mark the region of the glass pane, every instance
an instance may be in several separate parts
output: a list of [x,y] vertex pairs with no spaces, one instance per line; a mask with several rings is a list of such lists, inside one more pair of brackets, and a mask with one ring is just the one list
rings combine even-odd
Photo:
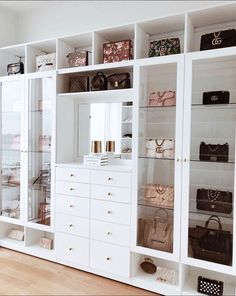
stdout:
[[21,108],[23,104],[22,95],[22,82],[20,81],[2,82],[2,89],[1,112],[2,110],[1,123],[2,128],[1,131],[1,185],[1,215],[12,218],[20,219],[20,187],[21,165]]
[[139,140],[138,187],[138,213],[139,217],[138,222],[138,245],[149,248],[171,253],[173,252],[173,230],[175,178],[175,138],[176,104],[175,98],[176,86],[176,74],[177,69],[176,64],[167,65],[147,66],[142,68],[141,73],[141,81],[147,82],[141,86],[142,96],[140,100],[139,117]]
[[50,226],[51,196],[51,106],[53,91],[53,79],[48,77],[44,78],[33,79],[29,81],[29,90],[30,94],[29,99],[29,172],[28,217],[29,221]]

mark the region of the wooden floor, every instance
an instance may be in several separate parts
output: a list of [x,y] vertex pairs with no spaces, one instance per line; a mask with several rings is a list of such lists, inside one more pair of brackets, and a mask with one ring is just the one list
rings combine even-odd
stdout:
[[0,247],[0,295],[156,295],[156,294],[114,281],[61,265],[6,249]]

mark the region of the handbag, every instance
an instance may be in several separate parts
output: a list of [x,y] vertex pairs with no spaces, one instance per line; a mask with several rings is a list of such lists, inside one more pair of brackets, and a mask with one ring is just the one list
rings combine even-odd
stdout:
[[85,51],[76,51],[68,54],[67,56],[68,62],[68,66],[70,67],[74,67],[87,66],[88,64],[88,57],[89,51],[83,50]]
[[228,143],[222,144],[224,145],[216,144],[205,144],[205,142],[201,142],[200,147],[199,154],[199,159],[202,161],[211,161],[228,162],[229,151],[229,147]]
[[11,149],[15,150],[19,150],[20,149],[21,139],[21,135],[17,134],[18,135],[14,135],[12,141],[10,148],[11,146]]
[[20,164],[18,161],[14,167],[13,165],[10,169],[10,172],[8,180],[8,185],[19,186],[20,184]]
[[212,91],[210,92],[204,92],[203,95],[203,104],[227,104],[229,103],[229,99],[230,95],[229,91]]
[[154,274],[156,271],[156,266],[153,262],[153,260],[149,258],[145,258],[144,261],[141,262],[140,266],[143,271],[149,274]]
[[223,288],[224,284],[222,281],[212,280],[207,278],[201,277],[203,276],[198,276],[197,290],[199,293],[213,296],[214,295],[220,296],[223,295]]
[[24,64],[22,62],[18,62],[16,63],[12,63],[7,65],[7,71],[8,75],[23,74],[24,74]]
[[92,91],[107,90],[107,85],[108,85],[107,81],[107,77],[101,72],[99,72],[92,78],[91,83],[91,89]]
[[51,136],[49,135],[40,135],[39,138],[38,147],[38,151],[41,152],[50,152],[51,148]]
[[211,33],[207,34],[201,36],[200,49],[201,51],[204,50],[214,49],[228,47],[235,46],[236,44],[236,30],[234,29],[228,29],[230,30],[225,30]]
[[157,92],[152,92],[149,96],[149,106],[157,106],[161,107],[166,106],[175,106],[176,104],[176,95],[175,91],[159,91]]
[[149,184],[147,186],[146,184],[144,195],[144,200],[148,203],[153,205],[162,207],[173,208],[174,204],[174,187],[171,185],[150,184]]
[[157,266],[157,276],[156,280],[162,282],[174,285],[176,284],[176,274],[175,270],[170,269],[165,267]]
[[56,53],[52,53],[48,54],[39,56],[36,57],[36,71],[44,71],[55,70],[56,68]]
[[179,38],[167,38],[169,39],[164,39],[156,41],[152,41],[150,42],[149,51],[149,57],[163,56],[166,55],[176,54],[180,53],[180,42]]
[[129,88],[131,87],[130,78],[130,74],[128,73],[117,73],[108,76],[108,84],[110,89],[120,89]]
[[197,191],[196,206],[198,210],[211,211],[229,214],[232,212],[232,192],[226,191],[221,191],[209,189],[205,189],[201,188],[202,189],[197,189]]
[[111,42],[104,44],[103,45],[103,62],[105,63],[109,63],[122,61],[129,60],[133,59],[133,45],[132,40],[123,40],[121,41]]
[[146,157],[160,158],[164,158],[173,159],[175,156],[175,141],[171,139],[148,139],[150,140],[146,140]]
[[87,76],[71,76],[73,77],[69,77],[69,92],[85,92],[89,91],[89,77]]

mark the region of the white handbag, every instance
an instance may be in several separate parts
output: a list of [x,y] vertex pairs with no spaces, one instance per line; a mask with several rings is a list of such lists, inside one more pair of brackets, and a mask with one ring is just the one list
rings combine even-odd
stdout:
[[172,139],[148,139],[150,140],[146,140],[146,157],[161,158],[168,158],[173,159],[175,156],[175,141]]
[[156,271],[157,277],[157,281],[165,282],[166,283],[175,285],[176,283],[176,272],[174,270],[159,266],[158,265]]
[[36,57],[36,71],[44,71],[55,70],[56,68],[56,53],[50,53],[52,54],[48,54],[39,56]]

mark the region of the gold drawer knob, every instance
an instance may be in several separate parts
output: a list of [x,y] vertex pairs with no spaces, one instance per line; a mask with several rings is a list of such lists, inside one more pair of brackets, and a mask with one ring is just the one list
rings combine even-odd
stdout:
[[111,257],[107,257],[106,260],[109,261],[111,260]]
[[108,235],[108,236],[112,234],[109,230],[108,232],[107,230],[106,235]]
[[111,210],[107,210],[107,214],[111,214],[113,212]]
[[72,251],[73,249],[74,248],[69,248],[69,251]]

